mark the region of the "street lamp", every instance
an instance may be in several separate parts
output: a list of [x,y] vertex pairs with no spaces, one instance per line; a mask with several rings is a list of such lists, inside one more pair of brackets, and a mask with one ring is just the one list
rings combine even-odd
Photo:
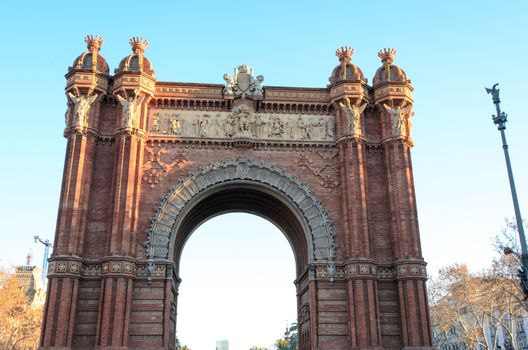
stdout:
[[47,283],[46,278],[48,267],[48,263],[49,249],[53,247],[53,246],[49,240],[47,239],[44,240],[37,235],[35,235],[34,238],[35,243],[39,243],[39,242],[45,246],[44,254],[43,259],[41,275],[41,279],[45,285]]
[[511,191],[517,225],[521,246],[522,253],[521,256],[521,267],[519,271],[519,276],[521,279],[521,284],[526,298],[528,298],[528,252],[522,219],[520,212],[511,165],[505,133],[507,118],[507,114],[501,111],[500,106],[499,89],[495,88],[499,85],[495,84],[491,89],[486,88],[486,92],[492,95],[492,100],[495,105],[497,113],[496,115],[492,115],[493,122],[501,133],[502,145],[504,152]]

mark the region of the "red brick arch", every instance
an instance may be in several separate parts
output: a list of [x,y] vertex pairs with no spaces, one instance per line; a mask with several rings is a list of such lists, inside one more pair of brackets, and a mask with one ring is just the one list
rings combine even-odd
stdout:
[[[66,156],[53,254],[49,262],[47,298],[40,345],[42,349],[175,349],[179,258],[186,240],[200,223],[223,212],[246,211],[267,218],[283,231],[293,248],[297,270],[296,285],[300,350],[389,349],[423,349],[431,346],[426,290],[426,272],[420,244],[411,155],[413,89],[403,70],[393,64],[395,49],[378,52],[383,63],[370,86],[359,68],[351,62],[352,48],[337,49],[340,64],[331,71],[330,85],[319,88],[262,86],[263,76],[254,76],[247,65],[238,66],[233,77],[224,74],[225,85],[157,81],[151,63],[143,54],[149,42],[139,37],[130,41],[135,53],[125,58],[112,76],[107,63],[98,53],[103,41],[100,37],[87,36],[88,49],[67,72]],[[133,59],[138,65],[126,64]]]
[[276,224],[284,233],[290,242],[299,261],[297,270],[301,273],[307,265],[315,263],[334,264],[335,254],[334,249],[334,235],[331,222],[321,203],[307,186],[298,179],[278,167],[246,158],[238,158],[214,163],[194,172],[174,186],[163,199],[148,231],[148,239],[145,245],[149,259],[166,259],[179,261],[179,256],[186,240],[198,224],[217,214],[232,211],[244,211],[263,216]]

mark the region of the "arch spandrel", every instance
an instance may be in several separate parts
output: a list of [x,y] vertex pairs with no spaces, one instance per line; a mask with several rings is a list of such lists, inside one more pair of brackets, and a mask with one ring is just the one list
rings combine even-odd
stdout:
[[329,263],[334,261],[335,253],[335,235],[328,215],[321,203],[304,183],[294,176],[289,174],[277,166],[246,158],[238,158],[216,162],[196,170],[189,172],[189,176],[176,184],[162,200],[161,204],[157,209],[147,233],[146,252],[149,259],[173,259],[172,251],[178,226],[182,222],[186,207],[194,205],[198,197],[207,197],[206,191],[224,185],[231,185],[242,188],[246,185],[250,185],[270,194],[278,200],[285,202],[294,213],[301,220],[309,254],[307,262],[320,262]]

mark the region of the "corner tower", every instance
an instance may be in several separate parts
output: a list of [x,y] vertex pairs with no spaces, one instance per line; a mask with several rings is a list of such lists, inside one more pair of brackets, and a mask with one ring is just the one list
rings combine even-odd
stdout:
[[84,259],[86,234],[90,213],[89,203],[93,180],[94,157],[97,140],[100,136],[101,102],[106,95],[109,84],[109,70],[106,61],[99,53],[104,41],[100,36],[85,36],[87,50],[75,59],[66,76],[66,91],[68,106],[65,116],[65,126],[64,135],[67,140],[65,161],[55,239],[55,249],[48,268],[48,288],[46,308],[41,337],[41,346],[46,347],[69,348],[73,346],[73,337],[79,291],[82,263]]

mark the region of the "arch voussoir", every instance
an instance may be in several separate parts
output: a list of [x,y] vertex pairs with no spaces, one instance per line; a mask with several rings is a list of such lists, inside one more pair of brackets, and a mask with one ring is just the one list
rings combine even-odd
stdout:
[[238,181],[244,181],[256,184],[260,184],[280,194],[290,202],[304,222],[307,229],[307,241],[313,253],[310,259],[315,262],[332,262],[335,256],[334,247],[335,237],[332,226],[327,214],[322,205],[304,183],[294,176],[275,166],[266,163],[245,158],[238,158],[230,160],[224,160],[190,172],[188,177],[172,187],[168,194],[162,198],[162,202],[151,221],[151,225],[147,233],[147,239],[145,243],[148,259],[155,259],[160,258],[165,259],[169,257],[171,237],[174,231],[174,226],[179,216],[190,200],[207,189],[219,184],[227,184]]

